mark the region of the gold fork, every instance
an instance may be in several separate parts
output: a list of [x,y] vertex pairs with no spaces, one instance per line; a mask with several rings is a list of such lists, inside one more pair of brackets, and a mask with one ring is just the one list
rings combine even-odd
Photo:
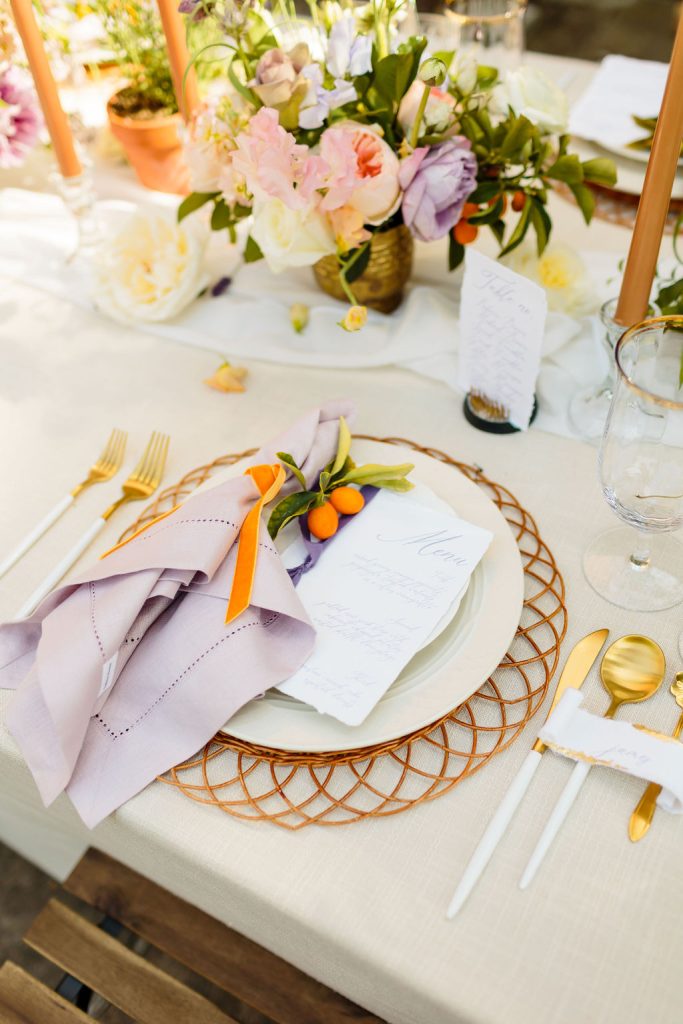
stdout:
[[86,478],[60,500],[42,520],[30,531],[0,565],[0,578],[34,545],[61,516],[83,490],[94,484],[107,481],[115,475],[122,466],[127,439],[127,433],[115,428],[111,433],[102,453],[91,467]]
[[72,549],[42,582],[17,613],[17,618],[23,618],[31,614],[36,607],[52,590],[101,531],[108,520],[121,506],[129,502],[149,498],[161,483],[166,461],[170,440],[167,435],[154,432],[151,437],[139,462],[122,486],[122,496],[107,509],[91,526]]
[[[663,787],[655,783],[650,783],[645,790],[631,816],[629,823],[629,837],[633,843],[642,839],[649,829],[655,813],[657,799]],[[681,711],[671,738],[677,741],[683,731],[683,672],[678,672],[669,690]]]

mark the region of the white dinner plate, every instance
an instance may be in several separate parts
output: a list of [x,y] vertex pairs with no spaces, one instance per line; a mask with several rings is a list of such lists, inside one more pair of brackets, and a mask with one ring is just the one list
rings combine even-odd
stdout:
[[[609,156],[615,159],[617,171],[617,180],[614,190],[632,195],[639,196],[642,192],[649,154],[618,147],[613,148],[572,136],[573,150],[583,161],[600,157]],[[683,162],[679,161],[677,173],[675,177],[672,189],[672,198],[678,200],[683,198]]]
[[[491,531],[494,539],[475,570],[454,617],[428,646],[417,653],[362,724],[351,728],[274,689],[243,707],[225,725],[223,730],[243,741],[283,750],[317,752],[356,748],[389,741],[432,723],[453,709],[477,691],[503,658],[520,622],[524,591],[524,575],[517,543],[504,517],[482,490],[458,471],[421,453],[380,442],[354,440],[351,453],[357,462],[394,464],[409,461],[416,466],[411,478],[423,484],[465,520]],[[204,487],[243,472],[243,464],[237,464],[214,476]]]

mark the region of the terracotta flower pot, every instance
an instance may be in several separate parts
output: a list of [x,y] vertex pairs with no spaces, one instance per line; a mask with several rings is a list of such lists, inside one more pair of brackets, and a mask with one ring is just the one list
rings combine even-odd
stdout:
[[117,93],[108,102],[107,110],[111,131],[124,148],[129,161],[141,183],[149,188],[175,194],[187,194],[189,190],[189,173],[184,157],[179,131],[182,125],[181,114],[175,114],[144,119],[118,115],[114,109]]
[[[368,306],[385,313],[390,313],[400,305],[403,297],[403,290],[412,273],[413,253],[413,237],[403,224],[387,231],[374,234],[371,243],[369,263],[363,273],[350,286],[359,304]],[[313,267],[316,280],[320,288],[328,294],[342,301],[348,301],[339,279],[339,268],[336,254],[321,259]]]

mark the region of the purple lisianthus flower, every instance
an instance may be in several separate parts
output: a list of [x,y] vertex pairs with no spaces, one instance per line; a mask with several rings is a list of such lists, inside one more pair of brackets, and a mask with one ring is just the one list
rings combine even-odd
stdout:
[[422,241],[431,242],[446,235],[460,218],[465,201],[476,186],[477,162],[468,139],[456,135],[435,146],[418,148],[408,157],[401,162],[399,173],[399,183],[403,192],[402,211],[404,222],[414,236]]
[[18,68],[10,67],[0,72],[0,168],[20,166],[28,153],[36,144],[42,124],[42,117],[32,82],[29,76]]

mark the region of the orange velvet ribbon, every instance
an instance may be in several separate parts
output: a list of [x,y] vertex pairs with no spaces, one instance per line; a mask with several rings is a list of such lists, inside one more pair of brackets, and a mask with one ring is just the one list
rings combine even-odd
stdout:
[[105,558],[137,538],[141,534],[159,522],[170,516],[180,507],[179,503],[169,510],[161,514],[142,526],[129,537],[115,545],[99,556],[100,560]]
[[[251,509],[243,522],[239,535],[237,559],[234,577],[225,620],[226,624],[231,623],[250,605],[255,573],[262,508],[277,495],[285,481],[286,473],[282,465],[261,464],[247,469],[244,474],[251,476],[260,491],[261,497]],[[144,525],[130,536],[105,552],[99,558],[104,558],[129,543],[154,525],[173,514],[181,505],[177,505]]]
[[260,498],[249,512],[243,523],[240,531],[236,567],[225,622],[230,624],[249,606],[255,574],[261,516],[262,508],[277,495],[285,480],[286,475],[284,467],[280,465],[262,464],[248,468],[244,475],[250,475],[256,484],[261,494]]

